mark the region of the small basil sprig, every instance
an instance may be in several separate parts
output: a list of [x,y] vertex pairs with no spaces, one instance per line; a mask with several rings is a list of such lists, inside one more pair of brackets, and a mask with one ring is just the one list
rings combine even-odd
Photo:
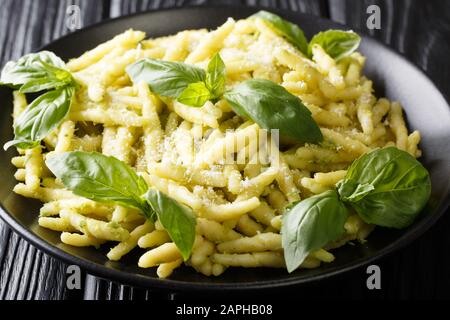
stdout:
[[195,238],[195,226],[196,222],[192,210],[157,190],[148,187],[146,183],[133,169],[123,162],[113,157],[94,152],[73,151],[46,158],[46,164],[53,174],[63,182],[64,186],[77,195],[96,201],[111,204],[117,204],[125,207],[139,209],[147,219],[153,221],[157,217],[179,249],[181,254],[185,260],[189,258]]
[[3,69],[0,76],[0,85],[6,85],[25,93],[39,92],[52,89],[53,90],[43,94],[30,103],[15,121],[14,128],[15,135],[14,140],[7,142],[4,146],[5,150],[11,146],[15,146],[19,148],[25,149],[34,147],[40,144],[40,141],[44,138],[61,123],[68,113],[77,85],[69,71],[65,70],[65,65],[63,61],[53,53],[46,51],[25,55],[16,62],[12,61],[8,62]]
[[350,204],[365,222],[381,226],[395,228],[404,228],[410,225],[426,204],[430,196],[431,190],[431,184],[429,174],[422,164],[408,153],[392,146],[365,154],[351,164],[346,175],[345,179],[338,183],[337,187],[341,200]]
[[331,57],[338,61],[339,60],[349,55],[357,49],[360,43],[361,39],[359,35],[352,31],[334,30],[328,30],[323,32],[320,32],[313,37],[310,42],[308,46],[308,56],[312,57],[312,49],[315,44],[320,45],[327,53]]
[[352,163],[345,178],[337,184],[337,190],[331,190],[304,200],[287,208],[282,220],[282,244],[287,267],[289,272],[295,270],[304,260],[308,254],[341,237],[344,232],[344,224],[348,215],[347,205],[353,208],[364,222],[381,226],[395,228],[404,228],[410,225],[423,208],[428,200],[431,192],[431,185],[428,172],[417,160],[408,153],[393,147],[378,149],[364,155]]
[[195,107],[202,107],[207,101],[219,98],[224,93],[225,77],[225,66],[219,54],[215,54],[209,63],[206,72],[204,70],[194,66],[179,62],[171,62],[152,59],[146,59],[139,61],[134,64],[129,66],[126,70],[133,82],[145,81],[153,92],[162,96],[174,98],[184,104]]
[[299,98],[293,95],[281,86],[271,81],[262,79],[251,79],[243,82],[224,94],[225,98],[238,115],[251,119],[264,129],[279,129],[280,135],[291,138],[301,143],[305,142],[316,143],[323,139],[321,132],[318,126],[311,116],[311,112],[305,107]]
[[288,41],[299,49],[302,53],[307,54],[308,41],[307,40],[302,29],[300,29],[297,25],[283,19],[279,16],[275,14],[271,13],[267,11],[262,10],[251,16],[260,18],[269,24],[275,32],[282,36]]
[[225,84],[226,74],[225,65],[219,54],[215,54],[208,64],[205,80],[200,82],[189,84],[187,88],[181,93],[177,100],[182,103],[190,106],[199,107],[203,106],[208,100],[215,100],[221,97],[225,90]]
[[349,55],[357,49],[360,43],[361,39],[359,35],[351,31],[333,30],[329,30],[317,33],[311,40],[309,44],[301,28],[294,24],[283,19],[277,15],[266,11],[259,11],[251,17],[257,17],[262,19],[278,34],[285,38],[289,42],[295,46],[306,56],[310,58],[312,57],[312,48],[314,44],[318,44],[333,58],[337,60]]
[[345,233],[344,225],[348,216],[348,212],[345,206],[339,199],[337,192],[333,190],[305,199],[290,209],[283,215],[281,232],[282,236],[282,245],[284,252],[284,256],[288,272],[292,272],[299,267],[310,253],[321,248],[328,243],[337,239]]

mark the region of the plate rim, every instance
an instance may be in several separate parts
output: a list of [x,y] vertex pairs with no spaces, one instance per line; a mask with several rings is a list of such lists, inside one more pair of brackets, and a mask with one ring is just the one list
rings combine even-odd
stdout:
[[[444,215],[450,205],[450,184],[447,184],[447,195],[436,206],[435,212],[425,220],[410,227],[407,233],[369,257],[356,259],[348,262],[339,268],[327,272],[323,274],[314,275],[304,278],[290,278],[274,280],[260,280],[248,282],[211,283],[207,282],[195,282],[149,277],[139,274],[123,271],[75,256],[48,242],[24,226],[0,203],[0,216],[13,231],[30,243],[47,254],[66,263],[78,265],[89,274],[111,281],[119,281],[124,284],[131,284],[136,287],[161,289],[162,290],[184,291],[188,290],[197,291],[237,291],[271,289],[277,289],[306,284],[314,282],[319,282],[362,267],[380,259],[386,257],[412,243],[420,237]],[[261,10],[266,10],[283,15],[294,15],[298,18],[308,16],[320,21],[331,23],[350,29],[347,25],[325,18],[306,13],[286,9],[257,6],[233,5],[187,5],[189,6],[153,9],[112,18],[105,19],[59,37],[39,47],[33,52],[40,51],[51,45],[77,34],[88,32],[96,27],[139,16],[170,11],[183,11],[209,9],[242,9],[254,11]],[[408,59],[404,54],[376,39],[366,32],[353,27],[365,41],[369,40],[398,56],[413,68],[419,71],[422,75],[436,90],[449,108],[449,103],[447,97],[421,67]]]

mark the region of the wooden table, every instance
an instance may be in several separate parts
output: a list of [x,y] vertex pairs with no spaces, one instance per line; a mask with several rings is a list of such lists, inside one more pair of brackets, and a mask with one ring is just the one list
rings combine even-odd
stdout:
[[[66,8],[73,3],[81,9],[82,25],[86,26],[105,19],[142,11],[176,6],[218,4],[258,5],[270,8],[278,7],[325,17],[346,24],[352,28],[364,30],[379,40],[399,51],[425,71],[438,85],[446,97],[450,97],[450,76],[448,60],[450,56],[450,1],[392,0],[258,0],[225,1],[189,0],[144,0],[140,1],[126,0],[104,0],[100,1],[84,0],[0,0],[0,67],[10,59],[15,59],[69,32],[66,23]],[[450,217],[448,213],[430,230],[410,246],[379,262],[382,272],[382,290],[368,290],[366,286],[366,269],[360,269],[337,278],[289,292],[283,291],[277,294],[298,298],[367,298],[378,299],[401,298],[450,298]],[[0,220],[0,299],[161,299],[182,297],[182,295],[165,295],[111,282],[84,274],[82,290],[68,290],[65,285],[66,265],[38,250],[17,235]],[[367,7],[375,3],[381,10],[381,30],[366,30]]]

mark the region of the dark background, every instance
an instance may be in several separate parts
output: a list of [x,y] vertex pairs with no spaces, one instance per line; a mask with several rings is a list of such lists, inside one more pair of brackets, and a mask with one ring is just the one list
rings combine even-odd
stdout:
[[[269,8],[282,8],[328,18],[347,25],[351,28],[362,30],[400,52],[426,72],[449,100],[450,94],[450,1],[445,0],[277,0],[210,1],[206,0],[136,0],[61,0],[0,0],[0,68],[9,60],[17,58],[69,32],[66,26],[66,8],[72,4],[79,5],[84,26],[110,18],[129,14],[135,12],[178,6],[220,4],[253,6],[257,5]],[[447,213],[427,232],[408,247],[378,262],[381,269],[382,290],[368,290],[366,286],[366,268],[356,270],[341,276],[312,285],[276,292],[263,292],[261,296],[275,295],[285,298],[336,299],[350,298],[391,299],[450,299],[450,217]],[[0,220],[0,299],[91,299],[112,300],[193,298],[193,295],[160,293],[119,284],[84,274],[82,290],[66,290],[66,269],[67,265],[43,253],[22,239]],[[366,30],[367,10],[370,4],[377,4],[381,10],[381,30]]]

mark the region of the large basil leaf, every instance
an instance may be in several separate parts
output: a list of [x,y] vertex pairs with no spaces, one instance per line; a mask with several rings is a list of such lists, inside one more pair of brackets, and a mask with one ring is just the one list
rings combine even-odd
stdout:
[[327,53],[330,56],[336,60],[342,59],[342,58],[347,56],[354,52],[358,47],[360,43],[361,39],[359,35],[352,31],[332,30],[328,30],[323,32],[320,32],[313,37],[310,42],[308,46],[308,56],[311,57],[312,55],[312,49],[313,45],[317,44],[321,46]]
[[148,189],[146,182],[130,167],[121,161],[114,157],[105,155],[95,152],[87,152],[75,151],[56,155],[47,158],[46,165],[53,173],[58,178],[63,182],[64,186],[70,190],[75,194],[99,202],[117,204],[127,207],[136,208],[141,210],[147,218],[151,218],[152,211],[144,199],[140,198]]
[[264,129],[279,129],[280,134],[293,139],[301,143],[308,142],[314,143],[319,142],[323,139],[321,132],[318,126],[311,116],[311,112],[305,107],[298,97],[291,94],[281,86],[271,81],[262,79],[253,79],[242,82],[230,91],[226,92],[224,96],[235,112],[241,116],[252,119],[254,121]]
[[156,213],[160,222],[180,251],[184,259],[187,260],[190,256],[195,239],[195,230],[196,222],[195,217],[191,209],[179,203],[156,189],[150,188],[147,192],[144,197],[150,204],[152,208]]
[[36,146],[44,138],[61,123],[69,112],[72,99],[75,89],[72,87],[63,87],[46,93],[35,99],[23,112],[17,119],[14,126],[14,132],[15,136],[14,140],[5,144],[4,148],[5,150],[14,145],[19,148],[28,148]]
[[303,31],[296,25],[283,19],[277,15],[266,11],[262,10],[253,15],[253,17],[257,17],[262,19],[268,23],[276,33],[284,37],[288,41],[299,49],[303,54],[307,55],[307,51],[308,43]]
[[194,66],[178,62],[171,62],[152,59],[143,59],[127,67],[126,71],[134,83],[145,81],[150,87],[153,92],[162,96],[176,98],[187,88],[189,84],[204,81],[206,76],[204,70]]
[[337,192],[333,190],[303,200],[289,210],[283,215],[281,232],[282,236],[282,244],[284,251],[284,256],[289,273],[296,270],[310,253],[321,248],[328,243],[337,239],[345,233],[344,225],[348,215],[348,211],[344,204],[340,201]]
[[342,200],[348,202],[358,213],[365,222],[382,226],[396,228],[403,228],[409,226],[424,207],[429,198],[431,190],[431,184],[428,172],[419,161],[406,152],[393,147],[383,148],[366,154],[354,161],[350,167],[344,180],[338,183],[338,191]]
[[36,92],[64,86],[74,83],[74,81],[70,73],[65,68],[65,64],[61,59],[51,52],[47,51],[41,51],[41,52],[29,54],[22,57],[16,62],[12,61],[8,62],[3,69],[0,76],[0,84],[7,85],[16,88],[20,88],[20,91],[25,93],[32,92]]

